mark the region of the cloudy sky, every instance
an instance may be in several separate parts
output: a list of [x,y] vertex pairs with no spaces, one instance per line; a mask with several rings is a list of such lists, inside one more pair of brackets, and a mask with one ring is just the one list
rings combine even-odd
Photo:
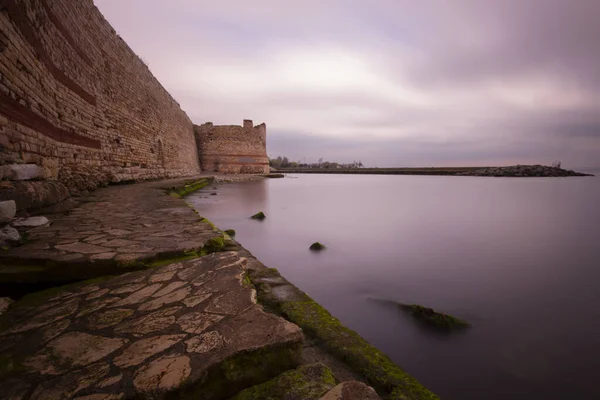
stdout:
[[95,0],[96,5],[178,102],[195,123],[240,124],[244,118],[267,123],[269,156],[286,155],[292,159],[347,161],[360,160],[367,166],[426,166],[529,163],[549,164],[557,158],[568,168],[600,167],[600,0],[313,0],[294,1],[262,0],[245,1],[221,0]]

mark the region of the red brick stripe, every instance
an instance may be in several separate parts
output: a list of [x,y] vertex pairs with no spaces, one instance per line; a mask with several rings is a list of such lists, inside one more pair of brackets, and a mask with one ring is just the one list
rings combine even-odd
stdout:
[[205,164],[210,164],[229,165],[269,165],[269,163],[267,162],[236,162],[218,161],[213,161],[209,162],[205,162]]
[[73,49],[81,58],[84,62],[91,66],[92,65],[92,61],[81,49],[75,41],[72,36],[50,7],[47,0],[40,0],[50,20],[56,28],[63,36]]
[[47,120],[34,112],[29,108],[23,105],[5,93],[0,92],[0,113],[21,124],[29,127],[51,138],[61,142],[97,149],[101,149],[101,144],[99,140],[93,139],[56,127]]
[[267,156],[263,154],[228,154],[216,153],[212,153],[206,154],[208,153],[202,153],[202,156],[215,157],[249,157],[266,158]]
[[96,100],[95,96],[89,93],[68,76],[54,64],[51,58],[37,35],[36,31],[32,25],[22,4],[18,4],[15,0],[7,0],[4,4],[0,4],[1,7],[6,8],[13,23],[18,27],[22,34],[35,51],[39,60],[45,65],[54,78],[91,105],[96,105]]

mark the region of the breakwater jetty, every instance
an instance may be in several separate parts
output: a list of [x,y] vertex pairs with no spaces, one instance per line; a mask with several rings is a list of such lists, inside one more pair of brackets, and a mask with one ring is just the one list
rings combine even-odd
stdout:
[[354,174],[377,175],[425,175],[448,176],[480,176],[503,177],[557,177],[580,176],[590,176],[592,175],[556,167],[537,165],[514,165],[516,166],[496,167],[430,167],[398,168],[349,168],[351,169],[337,168],[326,169],[324,168],[306,168],[282,169],[276,172],[284,173],[303,174]]

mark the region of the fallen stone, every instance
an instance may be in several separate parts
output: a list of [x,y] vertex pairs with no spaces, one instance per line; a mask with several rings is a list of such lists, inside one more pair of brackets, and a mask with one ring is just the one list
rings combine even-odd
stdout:
[[264,383],[244,390],[235,395],[231,400],[279,399],[319,400],[325,394],[335,386],[335,379],[330,369],[322,363],[315,363],[317,364],[304,365],[294,370],[288,371]]
[[9,180],[14,180],[19,181],[23,180],[44,179],[45,177],[45,172],[43,168],[35,164],[13,164],[8,166],[8,173],[5,172],[6,176],[8,176]]
[[7,297],[3,297],[1,298],[0,299],[0,315],[7,311],[11,304],[15,301]]
[[377,394],[374,389],[359,381],[348,381],[340,384],[329,391],[319,400],[382,400]]
[[15,200],[17,211],[28,209],[34,209],[52,206],[70,197],[69,191],[65,185],[60,182],[54,181],[17,181],[11,182],[7,181],[1,183],[5,184],[0,191],[0,201],[5,200]]
[[15,244],[20,242],[21,238],[21,237],[18,231],[14,228],[10,226],[5,226],[4,228],[0,229],[0,246],[3,246],[9,244]]
[[40,216],[36,216],[34,217],[24,218],[20,218],[15,220],[12,222],[12,226],[17,227],[36,227],[45,225],[49,223],[49,221],[46,217]]
[[6,201],[0,201],[0,224],[3,224],[8,222],[14,218],[16,213],[16,204],[14,200],[8,200]]

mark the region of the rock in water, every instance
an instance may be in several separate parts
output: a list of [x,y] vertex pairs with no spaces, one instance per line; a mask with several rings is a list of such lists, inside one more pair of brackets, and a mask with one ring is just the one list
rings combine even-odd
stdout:
[[432,327],[443,330],[451,330],[469,327],[468,323],[452,316],[442,313],[437,312],[430,308],[415,304],[411,305],[399,304],[400,308],[410,312],[414,318]]
[[264,220],[266,217],[266,215],[261,211],[250,217],[252,219],[260,220]]
[[315,242],[308,248],[311,250],[315,251],[319,251],[325,249],[325,246],[319,242]]
[[236,233],[234,229],[228,229],[224,231],[226,234],[232,237],[235,236]]

